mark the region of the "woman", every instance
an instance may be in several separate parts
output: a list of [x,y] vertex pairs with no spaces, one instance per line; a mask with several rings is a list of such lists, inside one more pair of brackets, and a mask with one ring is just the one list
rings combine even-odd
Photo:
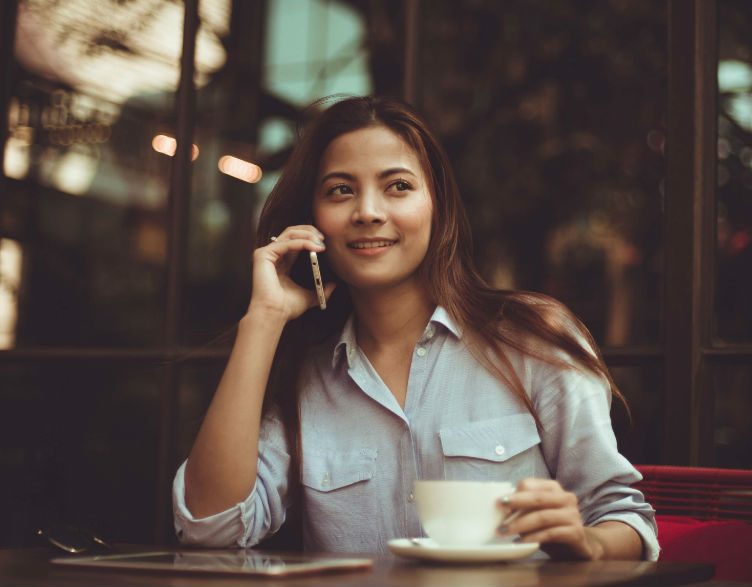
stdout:
[[[368,97],[343,100],[328,108],[305,132],[261,214],[254,260],[252,296],[225,371],[187,461],[177,472],[174,486],[175,524],[180,541],[215,546],[250,546],[279,529],[291,504],[301,505],[304,548],[311,550],[380,552],[391,538],[422,535],[410,488],[418,478],[493,479],[517,482],[517,491],[499,507],[523,512],[499,533],[538,543],[552,557],[585,559],[658,557],[653,510],[630,485],[640,476],[617,451],[609,416],[611,391],[620,397],[585,327],[559,304],[546,296],[490,289],[474,270],[470,230],[449,163],[438,142],[408,107],[395,101]],[[319,312],[307,260],[310,250],[319,254],[329,277],[325,290],[330,308]]]

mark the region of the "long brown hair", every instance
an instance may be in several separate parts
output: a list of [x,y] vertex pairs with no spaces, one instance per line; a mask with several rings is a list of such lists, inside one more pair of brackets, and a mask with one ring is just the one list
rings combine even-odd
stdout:
[[[625,401],[614,383],[587,328],[560,303],[543,294],[494,289],[488,286],[477,271],[473,260],[471,229],[448,158],[437,139],[409,106],[397,100],[373,97],[358,97],[341,100],[330,106],[306,128],[260,215],[256,246],[264,246],[287,226],[311,222],[312,196],[322,154],[333,139],[346,133],[369,126],[382,125],[396,133],[414,149],[422,165],[434,199],[431,241],[420,271],[432,302],[444,307],[463,333],[467,346],[484,366],[504,381],[541,425],[531,401],[505,352],[505,348],[511,347],[565,368],[578,368],[606,378],[616,398]],[[277,405],[287,428],[288,440],[294,449],[291,479],[297,486],[301,453],[300,447],[297,381],[299,365],[308,346],[341,330],[352,306],[346,287],[337,287],[325,312],[309,311],[286,327],[277,351],[264,406]],[[302,262],[293,267],[292,277],[305,285],[310,281],[310,269]]]

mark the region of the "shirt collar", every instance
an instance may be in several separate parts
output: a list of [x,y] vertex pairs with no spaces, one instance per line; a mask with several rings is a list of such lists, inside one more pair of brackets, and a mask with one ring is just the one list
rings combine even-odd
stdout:
[[[332,368],[334,368],[344,355],[348,363],[348,368],[352,368],[352,360],[358,347],[356,338],[354,313],[349,316],[346,322],[339,339],[334,348],[332,356]],[[427,332],[435,327],[433,325],[441,325],[457,338],[461,338],[462,333],[459,327],[457,326],[443,307],[437,306],[430,319],[422,338],[426,337]]]
[[338,362],[340,361],[343,353],[348,362],[348,367],[352,367],[352,358],[357,347],[355,331],[355,326],[354,313],[351,313],[346,322],[339,339],[334,348],[332,359],[332,368],[335,368]]

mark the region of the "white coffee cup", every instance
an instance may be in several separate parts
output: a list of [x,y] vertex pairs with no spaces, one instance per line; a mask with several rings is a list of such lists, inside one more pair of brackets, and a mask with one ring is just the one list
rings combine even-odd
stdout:
[[475,546],[487,543],[496,538],[496,529],[503,523],[504,513],[497,503],[500,498],[515,491],[515,484],[508,482],[481,481],[432,480],[420,480],[414,482],[414,494],[419,517],[425,533],[441,546]]

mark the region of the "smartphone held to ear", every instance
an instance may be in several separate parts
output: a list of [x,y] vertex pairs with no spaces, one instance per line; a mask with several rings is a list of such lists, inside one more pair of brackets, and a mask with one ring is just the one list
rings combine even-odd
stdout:
[[315,288],[318,299],[320,310],[326,310],[326,300],[320,269],[316,252],[310,251],[310,259],[313,275]]

